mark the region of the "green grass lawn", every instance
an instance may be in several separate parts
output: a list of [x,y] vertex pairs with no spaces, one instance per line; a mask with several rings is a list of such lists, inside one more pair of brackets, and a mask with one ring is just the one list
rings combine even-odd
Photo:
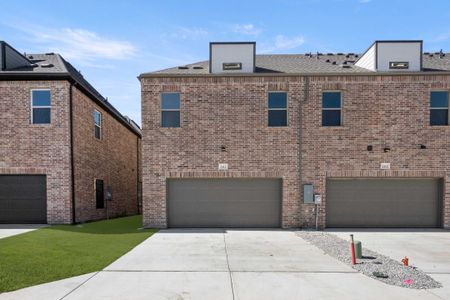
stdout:
[[0,239],[0,293],[52,281],[101,270],[153,234],[156,230],[139,229],[142,225],[142,216],[137,216],[120,218],[77,225],[56,225],[43,228],[27,233],[2,239]]

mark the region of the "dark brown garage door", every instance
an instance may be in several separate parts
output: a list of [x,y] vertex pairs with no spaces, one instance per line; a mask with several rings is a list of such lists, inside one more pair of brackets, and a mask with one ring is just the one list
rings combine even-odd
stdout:
[[280,227],[281,203],[281,179],[169,179],[168,184],[168,221],[170,227]]
[[42,175],[0,175],[0,223],[22,224],[27,223],[47,223],[46,212],[46,177]]
[[327,227],[440,227],[441,184],[438,179],[352,179],[350,180],[328,180],[327,185],[326,216]]

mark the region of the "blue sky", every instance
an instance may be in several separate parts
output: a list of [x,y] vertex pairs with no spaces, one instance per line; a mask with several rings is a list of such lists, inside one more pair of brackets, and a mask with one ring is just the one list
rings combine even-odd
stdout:
[[312,51],[331,52],[362,52],[376,39],[423,39],[425,51],[450,51],[450,0],[421,1],[417,0],[310,0],[247,1],[243,0],[211,1],[204,0],[178,1],[106,1],[72,1],[22,0],[18,1],[2,1],[2,16],[0,22],[0,40],[5,40],[21,52],[34,53],[54,51],[61,54],[79,69],[87,79],[123,113],[140,123],[140,86],[136,77],[141,73],[208,59],[208,42],[213,41],[257,41],[257,53],[303,53]]

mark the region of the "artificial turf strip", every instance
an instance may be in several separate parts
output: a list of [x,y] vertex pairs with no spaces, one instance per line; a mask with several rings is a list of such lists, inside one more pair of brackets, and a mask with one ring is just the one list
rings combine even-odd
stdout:
[[120,218],[77,225],[56,225],[43,228],[16,236],[0,239],[0,293],[4,292],[84,274],[101,270],[153,234],[157,230],[139,229],[142,225],[142,216],[136,216]]

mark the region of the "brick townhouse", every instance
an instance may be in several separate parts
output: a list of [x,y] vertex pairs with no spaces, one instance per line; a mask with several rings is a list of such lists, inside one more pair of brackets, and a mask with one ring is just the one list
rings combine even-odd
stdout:
[[0,105],[1,109],[0,128],[0,223],[73,223],[118,216],[136,214],[138,210],[140,174],[140,128],[130,119],[121,115],[113,106],[92,87],[74,67],[59,55],[54,53],[38,54],[21,54],[5,42],[0,42]]
[[363,53],[309,53],[302,55],[256,55],[256,42],[211,43],[209,60],[159,71],[141,74],[143,131],[143,203],[144,225],[148,227],[278,227],[285,228],[308,227],[450,227],[450,136],[448,98],[450,87],[450,55],[445,53],[423,53],[421,41],[376,41]]

